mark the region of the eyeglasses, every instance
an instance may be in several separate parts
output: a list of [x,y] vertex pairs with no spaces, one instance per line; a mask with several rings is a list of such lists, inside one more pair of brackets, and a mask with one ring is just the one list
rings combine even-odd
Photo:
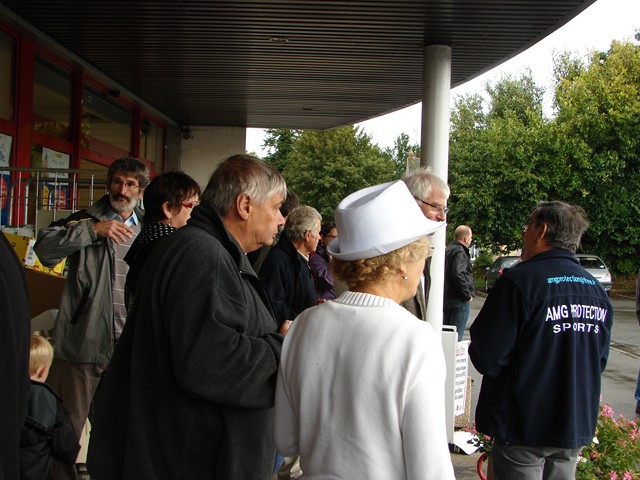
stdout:
[[139,185],[134,182],[131,181],[127,182],[122,182],[121,180],[116,179],[112,180],[111,185],[117,188],[117,189],[121,189],[122,186],[125,186],[126,189],[130,191],[133,190],[138,189],[141,187]]
[[192,209],[200,204],[200,202],[198,201],[193,201],[195,202],[183,203],[182,204],[183,206],[188,208],[191,209]]
[[445,207],[427,202],[415,196],[413,198],[429,206],[435,210],[437,211],[441,211],[442,213],[447,214],[449,210],[448,207]]
[[338,237],[337,235],[333,235],[327,234],[323,236],[330,238],[332,238],[333,239]]

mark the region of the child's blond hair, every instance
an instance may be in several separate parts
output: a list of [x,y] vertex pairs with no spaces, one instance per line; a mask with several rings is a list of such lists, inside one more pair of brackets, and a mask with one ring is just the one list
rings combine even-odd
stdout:
[[43,366],[50,367],[53,359],[53,347],[47,339],[37,334],[32,334],[30,342],[29,375],[32,376],[37,374],[38,369]]

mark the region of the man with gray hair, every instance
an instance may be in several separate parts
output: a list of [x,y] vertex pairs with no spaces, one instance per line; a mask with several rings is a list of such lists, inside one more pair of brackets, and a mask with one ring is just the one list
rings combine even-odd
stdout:
[[613,316],[612,306],[606,293],[597,280],[580,266],[574,255],[589,224],[583,208],[558,201],[540,202],[534,209],[523,228],[522,262],[507,270],[499,277],[470,329],[471,341],[469,352],[473,364],[483,377],[476,413],[477,430],[494,438],[492,454],[495,479],[575,479],[576,462],[583,446],[592,442],[598,415],[602,373],[607,363]]
[[[416,201],[425,217],[434,221],[444,222],[448,211],[447,202],[450,195],[450,190],[447,184],[439,177],[432,173],[430,168],[422,167],[404,175],[402,179],[405,183],[413,197]],[[422,280],[414,297],[402,303],[402,306],[419,318],[425,320],[431,280],[430,269],[432,256],[427,259],[424,270]]]
[[164,478],[271,479],[276,453],[272,438],[275,381],[286,323],[279,334],[267,290],[254,272],[245,254],[272,242],[284,220],[279,210],[286,193],[286,182],[275,169],[256,157],[242,154],[232,156],[218,165],[186,226],[159,241],[141,275],[137,295],[124,330],[97,396],[88,456],[90,476],[103,480],[134,478],[142,480]]
[[312,271],[309,265],[309,255],[315,252],[319,240],[322,217],[316,209],[309,206],[303,205],[293,209],[288,215],[284,230],[277,244],[272,248],[264,262],[259,274],[261,279],[269,290],[279,324],[287,320],[292,320],[305,309],[316,305],[316,291]]

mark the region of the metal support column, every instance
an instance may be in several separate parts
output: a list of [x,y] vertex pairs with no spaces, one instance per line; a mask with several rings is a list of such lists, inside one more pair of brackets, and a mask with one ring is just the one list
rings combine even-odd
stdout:
[[[432,171],[446,182],[448,177],[448,153],[450,110],[451,62],[451,47],[442,45],[433,45],[424,47],[421,152],[421,165],[431,167]],[[444,260],[446,244],[446,233],[443,228],[431,238],[434,249],[431,264],[431,285],[427,313],[427,317],[437,333],[441,334],[442,324],[444,274]]]

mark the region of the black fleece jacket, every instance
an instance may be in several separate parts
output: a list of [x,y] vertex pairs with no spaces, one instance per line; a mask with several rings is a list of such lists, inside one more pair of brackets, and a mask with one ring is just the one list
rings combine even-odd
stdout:
[[447,247],[445,253],[444,304],[444,310],[458,307],[462,304],[471,300],[475,291],[472,265],[468,248],[456,240],[453,240]]
[[258,279],[244,253],[225,228],[216,212],[202,204],[195,208],[187,225],[159,241],[141,274],[138,293],[123,332],[96,399],[96,411],[89,450],[88,466],[91,475],[102,480],[117,479],[261,479],[268,480],[272,477],[275,454],[272,431],[275,384],[283,337],[276,333],[276,324],[266,289]]
[[286,320],[293,320],[305,309],[316,305],[316,294],[312,271],[307,260],[306,262],[289,239],[284,231],[278,242],[270,251],[261,267],[259,275],[269,291],[271,300],[274,306],[279,327]]
[[602,373],[607,363],[613,316],[612,306],[606,293],[597,280],[582,268],[570,252],[563,250],[551,250],[539,254],[507,270],[497,281],[470,329],[471,341],[469,352],[473,364],[483,377],[476,413],[476,424],[479,431],[507,442],[523,445],[574,448],[591,443],[597,420]]

